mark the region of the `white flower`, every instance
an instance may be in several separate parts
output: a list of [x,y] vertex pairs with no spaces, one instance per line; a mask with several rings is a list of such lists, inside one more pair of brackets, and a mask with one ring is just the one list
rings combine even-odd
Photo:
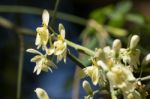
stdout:
[[42,21],[42,27],[39,27],[36,29],[37,33],[35,44],[37,47],[38,48],[40,48],[42,46],[43,51],[44,50],[48,42],[49,36],[48,26],[49,20],[49,14],[47,10],[44,10],[43,12],[42,19],[43,23]]
[[67,50],[67,43],[65,41],[65,30],[63,25],[61,24],[59,24],[59,29],[60,35],[58,35],[58,40],[54,42],[54,46],[55,50],[54,54],[57,56],[57,62],[61,61],[63,58],[65,63],[66,62]]
[[35,91],[38,98],[39,99],[50,99],[46,91],[41,88],[36,88]]
[[99,70],[97,66],[90,66],[83,69],[83,70],[85,74],[91,78],[94,85],[97,85],[99,81],[99,75],[100,77],[99,72]]
[[125,64],[125,65],[129,65],[132,66],[133,69],[137,69],[139,67],[137,67],[140,63],[139,59],[140,55],[140,50],[138,49],[131,50],[129,49],[121,49],[120,52],[120,57],[123,61]]
[[46,46],[46,54],[48,55],[52,55],[54,53],[55,49],[53,47],[47,48]]
[[50,60],[48,59],[46,55],[44,55],[38,51],[33,49],[29,49],[26,51],[31,53],[38,54],[32,58],[31,61],[32,62],[36,62],[36,65],[33,72],[36,72],[37,75],[39,75],[41,71],[49,72],[48,71],[49,69],[52,73],[52,69],[50,68],[56,68],[55,64]]
[[113,87],[116,87],[122,89],[122,91],[133,91],[135,89],[135,85],[131,82],[129,81],[134,81],[135,79],[135,78],[130,70],[126,67],[120,64],[116,64],[118,65],[115,65],[108,71],[106,75],[107,75],[109,81]]
[[105,73],[103,71],[97,64],[95,61],[91,61],[93,62],[92,66],[89,66],[83,69],[83,70],[86,75],[90,77],[94,85],[101,84],[101,85],[105,85],[106,81]]

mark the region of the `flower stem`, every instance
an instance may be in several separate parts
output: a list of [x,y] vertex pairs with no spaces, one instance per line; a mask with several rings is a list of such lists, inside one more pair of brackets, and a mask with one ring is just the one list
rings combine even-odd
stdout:
[[87,48],[80,45],[74,43],[68,40],[66,40],[66,43],[70,46],[88,55],[93,56],[95,54],[94,51],[91,50]]
[[136,80],[142,81],[149,80],[150,79],[150,75],[145,77],[139,78]]
[[[74,48],[90,56],[93,56],[95,54],[94,51],[91,50],[85,47],[72,42],[68,40],[65,40],[66,42],[69,46]],[[49,27],[50,31],[56,35],[58,34],[53,30],[53,28],[52,27]]]
[[52,18],[50,22],[50,26],[52,26],[53,28],[54,24],[54,21],[56,17],[58,7],[60,0],[56,0],[55,7],[53,13]]
[[18,34],[20,43],[20,47],[19,58],[18,71],[17,84],[17,99],[21,99],[21,90],[22,76],[23,62],[24,58],[23,60],[24,56],[24,48],[23,35],[22,34]]
[[82,62],[73,55],[68,51],[67,52],[67,56],[73,61],[81,68],[82,68],[82,69],[86,67]]

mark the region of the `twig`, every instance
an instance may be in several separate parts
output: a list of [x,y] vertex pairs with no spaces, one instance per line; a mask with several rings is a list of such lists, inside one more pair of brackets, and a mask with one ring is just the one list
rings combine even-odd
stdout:
[[55,7],[53,13],[52,18],[50,22],[50,26],[52,26],[53,28],[54,21],[56,17],[58,7],[59,3],[60,0],[56,0]]
[[17,99],[21,99],[21,90],[22,76],[23,63],[24,57],[24,46],[23,35],[22,34],[18,34],[20,43],[20,47],[19,50],[20,50],[19,54],[19,58],[18,71],[17,84]]
[[79,60],[73,55],[68,51],[67,52],[67,56],[76,63],[79,67],[83,69],[84,67],[85,69],[85,65],[83,64],[81,64],[83,63]]
[[66,40],[67,44],[72,47],[88,55],[93,56],[95,54],[94,51],[91,50],[87,48],[74,43],[68,40]]
[[142,81],[149,80],[150,79],[150,75],[145,77],[139,78],[136,80]]

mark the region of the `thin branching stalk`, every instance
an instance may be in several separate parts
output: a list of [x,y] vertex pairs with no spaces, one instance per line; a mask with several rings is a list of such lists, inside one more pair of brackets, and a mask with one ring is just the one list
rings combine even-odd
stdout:
[[74,43],[68,40],[66,40],[67,44],[72,47],[75,48],[75,49],[80,51],[88,55],[93,56],[95,54],[94,51],[91,50],[87,48],[80,45]]
[[68,51],[67,52],[67,56],[73,61],[81,68],[83,68],[81,69],[85,68],[85,65],[78,59]]
[[53,28],[54,24],[54,21],[56,18],[58,7],[60,0],[56,0],[55,7],[53,13],[52,18],[50,22],[50,26],[52,26]]
[[22,76],[23,65],[24,55],[24,46],[23,35],[22,34],[18,34],[20,43],[20,46],[19,51],[20,49],[19,54],[19,58],[18,71],[17,84],[17,99],[21,99],[21,90]]

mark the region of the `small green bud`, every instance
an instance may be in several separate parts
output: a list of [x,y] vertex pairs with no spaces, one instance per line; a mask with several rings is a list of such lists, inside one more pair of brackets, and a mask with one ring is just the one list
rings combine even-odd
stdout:
[[86,80],[84,80],[82,84],[82,86],[88,95],[92,94],[93,92],[91,87],[88,81]]

